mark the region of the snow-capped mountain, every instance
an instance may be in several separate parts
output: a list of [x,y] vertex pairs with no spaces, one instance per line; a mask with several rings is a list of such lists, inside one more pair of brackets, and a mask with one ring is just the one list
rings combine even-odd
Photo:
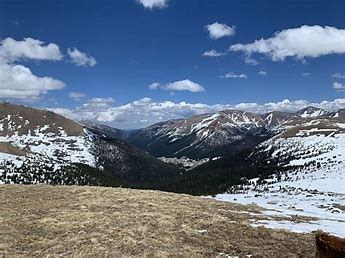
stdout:
[[228,153],[238,151],[244,148],[251,147],[273,135],[266,127],[267,124],[261,116],[257,114],[238,110],[225,110],[212,114],[199,115],[186,119],[173,120],[157,124],[138,131],[130,135],[127,140],[138,147],[147,151],[153,155],[159,157],[163,156],[168,157],[181,157],[185,156],[189,158],[197,159],[209,157],[211,158]]
[[321,116],[329,114],[327,111],[320,108],[312,107],[314,106],[309,106],[296,112],[296,116],[297,115],[303,118],[312,118]]
[[[100,180],[117,181],[124,180],[128,183],[134,183],[146,179],[151,181],[153,177],[158,180],[163,177],[179,173],[178,169],[173,166],[158,160],[118,139],[109,137],[101,131],[83,125],[49,111],[39,110],[20,105],[15,105],[7,103],[0,103],[0,182],[34,183],[39,182],[64,184],[101,184]],[[84,168],[82,172],[76,164],[83,164]]]
[[[307,172],[319,169],[340,171],[339,166],[345,162],[345,110],[339,110],[335,112],[321,112],[320,116],[305,117],[305,111],[294,113],[273,112],[263,115],[236,110],[226,110],[211,114],[198,115],[187,119],[173,120],[153,125],[147,128],[130,132],[89,123],[81,124],[51,112],[33,109],[28,107],[6,103],[0,103],[0,182],[34,183],[39,182],[65,184],[123,185],[201,194],[210,192],[217,193],[236,183],[257,176],[263,177],[284,170],[303,170]],[[137,146],[133,147],[122,139]],[[202,186],[200,179],[203,175]],[[160,158],[154,158],[150,154]]]
[[265,126],[269,128],[274,128],[295,117],[299,115],[297,115],[292,113],[276,111],[274,111],[261,115],[265,123]]
[[[129,135],[126,140],[140,148],[158,157],[167,157],[171,158],[184,156],[194,159],[211,158],[219,156],[223,156],[243,150],[252,148],[264,141],[276,135],[288,136],[293,135],[298,131],[300,127],[313,128],[314,132],[318,130],[341,130],[341,126],[337,125],[339,121],[345,114],[342,110],[335,112],[328,112],[320,108],[308,107],[294,113],[274,111],[264,114],[258,114],[236,110],[226,110],[211,114],[198,115],[190,118],[174,120],[156,124],[147,128],[140,130]],[[322,129],[322,125],[327,128]]]
[[[272,157],[279,158],[282,165],[297,165],[301,166],[313,164],[319,167],[323,164],[326,166],[330,166],[335,163],[335,164],[345,162],[345,114],[341,110],[331,113],[321,112],[321,116],[316,116],[312,115],[308,117],[296,117],[284,123],[277,127],[280,133],[268,140],[261,143],[258,147],[270,152]],[[299,112],[305,116],[306,112]]]

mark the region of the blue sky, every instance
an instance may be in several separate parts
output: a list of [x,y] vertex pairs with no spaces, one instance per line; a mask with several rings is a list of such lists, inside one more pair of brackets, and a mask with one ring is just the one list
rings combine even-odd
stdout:
[[[253,103],[247,106],[240,104],[245,109],[264,112],[272,108],[288,110],[310,104],[319,105],[326,108],[342,107],[345,87],[345,48],[338,45],[345,44],[344,1],[280,1],[174,0],[58,1],[0,0],[0,68],[3,62],[3,79],[0,72],[0,91],[7,92],[0,95],[1,99],[16,102],[30,102],[31,106],[49,108],[71,117],[94,120],[123,128],[136,128],[167,119],[187,116],[203,112],[209,112],[243,103]],[[32,91],[23,93],[23,81],[17,81],[18,71],[13,69],[30,69],[30,82],[40,84]],[[202,54],[213,49],[219,53],[218,57],[206,56]],[[219,27],[208,30],[207,25],[219,23]],[[247,45],[261,39],[268,40],[254,45]],[[41,77],[49,77],[50,82],[40,82]],[[290,40],[302,41],[297,44]],[[26,38],[34,40],[30,43]],[[251,64],[245,61],[252,60]]]

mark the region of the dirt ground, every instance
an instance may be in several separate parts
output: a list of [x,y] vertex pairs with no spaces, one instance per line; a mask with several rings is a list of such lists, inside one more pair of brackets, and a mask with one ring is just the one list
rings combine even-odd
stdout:
[[255,257],[315,257],[314,235],[293,233],[282,230],[272,230],[261,227],[254,228],[249,225],[253,220],[261,219],[265,216],[260,213],[260,208],[254,205],[245,206],[198,197],[154,191],[146,191],[115,188],[37,185],[33,186],[13,185],[0,185],[0,256],[8,257],[29,256],[50,257],[61,256],[84,257],[196,257],[224,257],[228,255],[238,256],[251,254]]

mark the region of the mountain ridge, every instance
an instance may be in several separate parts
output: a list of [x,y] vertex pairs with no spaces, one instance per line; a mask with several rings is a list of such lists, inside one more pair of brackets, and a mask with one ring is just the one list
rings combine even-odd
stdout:
[[54,113],[50,111],[34,109],[26,106],[7,103],[0,103],[0,182],[34,183],[79,184],[100,184],[106,177],[110,185],[114,184],[118,186],[120,181],[132,185],[144,186],[143,182],[148,185],[153,181],[164,181],[166,177],[177,175],[181,172],[177,167],[159,160],[119,139],[113,139],[86,126]]

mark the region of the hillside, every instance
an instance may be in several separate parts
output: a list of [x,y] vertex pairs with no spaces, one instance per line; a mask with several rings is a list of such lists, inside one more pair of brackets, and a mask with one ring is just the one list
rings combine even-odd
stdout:
[[287,130],[294,130],[299,126],[307,126],[312,127],[316,125],[310,123],[315,119],[322,119],[324,123],[338,127],[335,123],[345,120],[340,111],[336,112],[328,112],[322,109],[313,107],[308,107],[293,113],[274,111],[264,114],[260,114],[238,110],[225,110],[214,113],[198,115],[189,118],[166,121],[148,127],[128,134],[118,131],[115,135],[142,149],[157,157],[176,158],[181,158],[186,157],[191,159],[198,160],[205,158],[213,158],[233,154],[253,148],[262,142],[273,137],[278,134]]
[[98,131],[49,111],[35,109],[21,105],[6,103],[0,103],[0,183],[21,183],[25,184],[38,183],[63,184],[98,185],[116,186],[121,185],[134,185],[142,188],[149,187],[152,182],[158,185],[165,182],[166,178],[178,176],[181,172],[177,167],[161,161],[121,140],[109,137]]
[[213,158],[230,152],[235,153],[243,149],[250,148],[273,135],[265,127],[265,122],[261,116],[257,114],[238,110],[225,110],[212,114],[207,114],[199,115],[188,118],[168,121],[156,124],[143,129],[129,135],[125,140],[141,149],[147,151],[154,156],[159,157],[181,157],[185,156],[194,159],[199,159],[207,157]]
[[[259,207],[251,205],[245,206],[203,198],[153,191],[145,191],[114,188],[36,185],[32,186],[14,185],[1,185],[0,190],[0,255],[20,257],[35,256],[118,256],[177,257],[208,256],[219,257],[247,255],[258,257],[314,257],[315,250],[313,234],[300,234],[251,226],[255,221],[268,218]],[[303,224],[307,217],[297,216],[290,219]],[[273,217],[279,221],[279,216]]]

